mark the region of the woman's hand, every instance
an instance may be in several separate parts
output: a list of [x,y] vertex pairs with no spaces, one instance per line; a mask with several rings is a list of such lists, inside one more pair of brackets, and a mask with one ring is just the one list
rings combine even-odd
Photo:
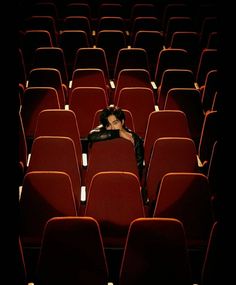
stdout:
[[134,144],[134,140],[131,133],[128,132],[124,129],[122,129],[118,132],[120,133],[120,137],[130,141]]

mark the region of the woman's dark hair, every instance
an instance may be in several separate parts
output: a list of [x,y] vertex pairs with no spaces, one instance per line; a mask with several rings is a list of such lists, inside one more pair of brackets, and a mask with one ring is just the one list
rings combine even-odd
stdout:
[[105,127],[109,125],[108,117],[111,115],[113,115],[120,121],[124,120],[125,122],[125,115],[122,109],[113,105],[111,105],[102,110],[101,114],[100,115],[100,123]]

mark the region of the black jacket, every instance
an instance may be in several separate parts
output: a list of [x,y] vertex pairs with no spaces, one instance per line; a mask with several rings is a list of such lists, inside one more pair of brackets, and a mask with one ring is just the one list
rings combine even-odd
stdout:
[[[92,130],[90,132],[88,136],[88,141],[90,145],[90,147],[92,143],[111,139],[118,138],[120,137],[119,132],[119,130],[108,130],[101,125],[99,125],[99,126]],[[138,135],[136,133],[125,127],[125,130],[130,133],[131,133],[134,140],[134,145],[137,163],[139,174],[140,179],[142,178],[143,166],[144,154],[143,139]]]

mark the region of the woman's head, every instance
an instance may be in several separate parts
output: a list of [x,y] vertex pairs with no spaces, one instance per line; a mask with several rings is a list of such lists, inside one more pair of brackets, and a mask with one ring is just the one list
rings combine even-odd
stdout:
[[125,121],[125,115],[122,109],[113,105],[111,105],[103,109],[103,110],[100,115],[100,121],[103,126],[104,127],[109,130],[116,129],[122,129],[124,125]]

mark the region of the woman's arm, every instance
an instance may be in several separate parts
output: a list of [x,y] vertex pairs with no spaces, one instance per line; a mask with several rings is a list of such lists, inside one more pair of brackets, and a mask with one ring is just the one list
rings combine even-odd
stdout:
[[88,136],[88,141],[91,143],[106,140],[117,138],[119,138],[120,137],[119,130],[107,130],[103,127],[98,127],[92,130],[91,130]]
[[142,178],[143,170],[144,153],[143,139],[139,137],[136,135],[134,135],[135,145],[135,149],[137,164],[138,166],[140,179]]

